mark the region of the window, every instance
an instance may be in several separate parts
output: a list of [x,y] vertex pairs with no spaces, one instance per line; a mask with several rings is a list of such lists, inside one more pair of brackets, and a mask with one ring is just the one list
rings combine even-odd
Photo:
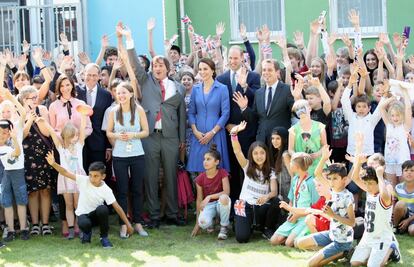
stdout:
[[377,36],[378,33],[387,31],[386,20],[386,0],[330,0],[330,11],[331,27],[332,31],[340,34],[353,32],[353,28],[348,19],[348,10],[354,9],[358,11],[360,15],[360,26],[362,35],[367,37],[372,36]]
[[231,39],[234,41],[240,41],[239,30],[240,24],[245,24],[247,31],[247,35],[251,40],[255,38],[255,33],[257,28],[265,24],[269,27],[270,31],[272,31],[272,35],[283,34],[285,30],[284,0],[230,0],[231,30]]

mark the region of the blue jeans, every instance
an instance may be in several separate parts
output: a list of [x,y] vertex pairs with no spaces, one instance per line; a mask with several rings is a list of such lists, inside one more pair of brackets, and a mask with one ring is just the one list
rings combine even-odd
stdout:
[[13,203],[13,196],[17,205],[27,205],[28,201],[28,197],[25,179],[24,169],[20,169],[16,170],[5,170],[1,185],[1,203],[5,208],[12,207]]
[[203,229],[206,229],[214,225],[214,219],[217,215],[220,216],[220,225],[223,226],[228,226],[229,224],[229,218],[230,214],[231,202],[230,198],[227,196],[228,200],[228,204],[224,205],[218,200],[217,201],[209,202],[200,213],[198,218],[198,222],[199,226]]

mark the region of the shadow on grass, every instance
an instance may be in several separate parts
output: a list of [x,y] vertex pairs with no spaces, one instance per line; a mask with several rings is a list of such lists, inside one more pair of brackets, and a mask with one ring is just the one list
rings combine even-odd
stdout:
[[[55,230],[55,235],[47,237],[34,237],[28,241],[17,240],[12,242],[5,248],[0,250],[0,265],[13,264],[17,265],[66,266],[83,266],[89,264],[95,266],[120,266],[155,265],[159,263],[171,265],[191,265],[201,263],[205,265],[220,265],[226,264],[245,266],[259,265],[265,261],[270,263],[283,262],[291,263],[283,266],[303,266],[314,252],[302,252],[295,249],[284,247],[273,247],[261,237],[260,233],[255,233],[250,242],[246,244],[238,244],[232,233],[227,241],[217,241],[217,232],[213,234],[204,233],[192,239],[190,235],[193,225],[183,227],[163,226],[158,230],[149,230],[150,237],[144,238],[134,235],[126,240],[121,240],[117,235],[118,229],[115,216],[111,216],[110,239],[114,245],[113,249],[104,249],[100,247],[98,229],[94,229],[92,244],[82,245],[78,239],[69,241],[58,237],[59,228]],[[403,258],[405,263],[413,261],[414,252],[411,248],[408,237],[398,237],[403,250]],[[331,266],[346,266],[346,264],[340,263]]]

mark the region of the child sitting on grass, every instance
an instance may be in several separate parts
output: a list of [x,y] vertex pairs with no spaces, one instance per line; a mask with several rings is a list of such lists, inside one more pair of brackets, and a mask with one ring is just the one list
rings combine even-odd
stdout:
[[219,240],[223,240],[227,239],[227,233],[228,229],[231,204],[231,201],[229,197],[230,187],[227,171],[219,167],[221,156],[217,149],[216,145],[212,144],[210,148],[204,155],[204,159],[203,164],[206,171],[200,174],[195,180],[197,191],[197,216],[196,223],[192,232],[192,236],[196,236],[200,229],[207,229],[208,233],[214,231],[214,220],[217,214],[219,215],[221,228],[218,237]]
[[[308,170],[313,161],[310,155],[303,152],[297,152],[292,155],[290,166],[291,172],[296,174],[292,181],[288,197],[290,201],[288,206],[296,208],[309,208],[314,203],[316,203],[319,198],[318,192],[316,191],[313,177],[308,174]],[[295,240],[306,227],[305,218],[305,214],[298,214],[294,212],[289,214],[287,221],[282,224],[276,231],[271,238],[270,241],[272,245],[280,245],[285,244],[286,246],[293,247]],[[287,208],[287,205],[280,204],[280,208]]]
[[126,225],[128,234],[132,234],[134,230],[128,220],[126,215],[116,200],[111,189],[106,185],[104,181],[106,174],[106,168],[104,163],[100,162],[94,162],[89,167],[89,176],[75,174],[68,171],[55,162],[54,154],[50,151],[47,155],[46,159],[50,165],[62,175],[76,182],[79,192],[79,199],[77,208],[75,212],[78,217],[78,224],[83,233],[81,243],[90,243],[92,235],[92,227],[96,225],[100,226],[100,242],[104,248],[112,248],[112,245],[108,238],[109,224],[108,218],[109,214],[108,206],[103,205],[105,201],[107,205],[111,205]]
[[402,176],[403,182],[398,184],[395,188],[395,193],[398,200],[394,207],[394,213],[393,215],[394,225],[397,229],[397,232],[401,233],[408,232],[409,236],[414,236],[414,161],[410,160],[406,160],[402,165]]
[[328,146],[324,146],[322,150],[322,156],[315,172],[315,178],[322,183],[328,184],[331,189],[332,200],[328,202],[321,213],[330,217],[331,221],[329,230],[317,233],[298,239],[296,245],[299,249],[315,249],[319,247],[324,247],[309,259],[308,266],[324,266],[329,263],[344,256],[352,248],[353,236],[353,227],[355,224],[354,203],[353,196],[346,188],[347,176],[347,171],[344,164],[335,163],[330,165],[327,169],[326,179],[322,174],[323,166],[329,158],[331,154]]

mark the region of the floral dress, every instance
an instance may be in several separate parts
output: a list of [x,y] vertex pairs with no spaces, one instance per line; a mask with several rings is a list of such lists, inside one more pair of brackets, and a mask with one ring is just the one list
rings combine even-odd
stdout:
[[[40,131],[36,124],[33,123],[28,134],[22,143],[25,157],[25,175],[28,193],[34,192],[40,190],[47,188],[55,188],[56,180],[57,175],[51,166],[47,162],[45,158],[48,151],[51,151],[53,148],[52,142],[49,137],[42,136]],[[36,113],[40,116],[38,108],[36,108]]]

